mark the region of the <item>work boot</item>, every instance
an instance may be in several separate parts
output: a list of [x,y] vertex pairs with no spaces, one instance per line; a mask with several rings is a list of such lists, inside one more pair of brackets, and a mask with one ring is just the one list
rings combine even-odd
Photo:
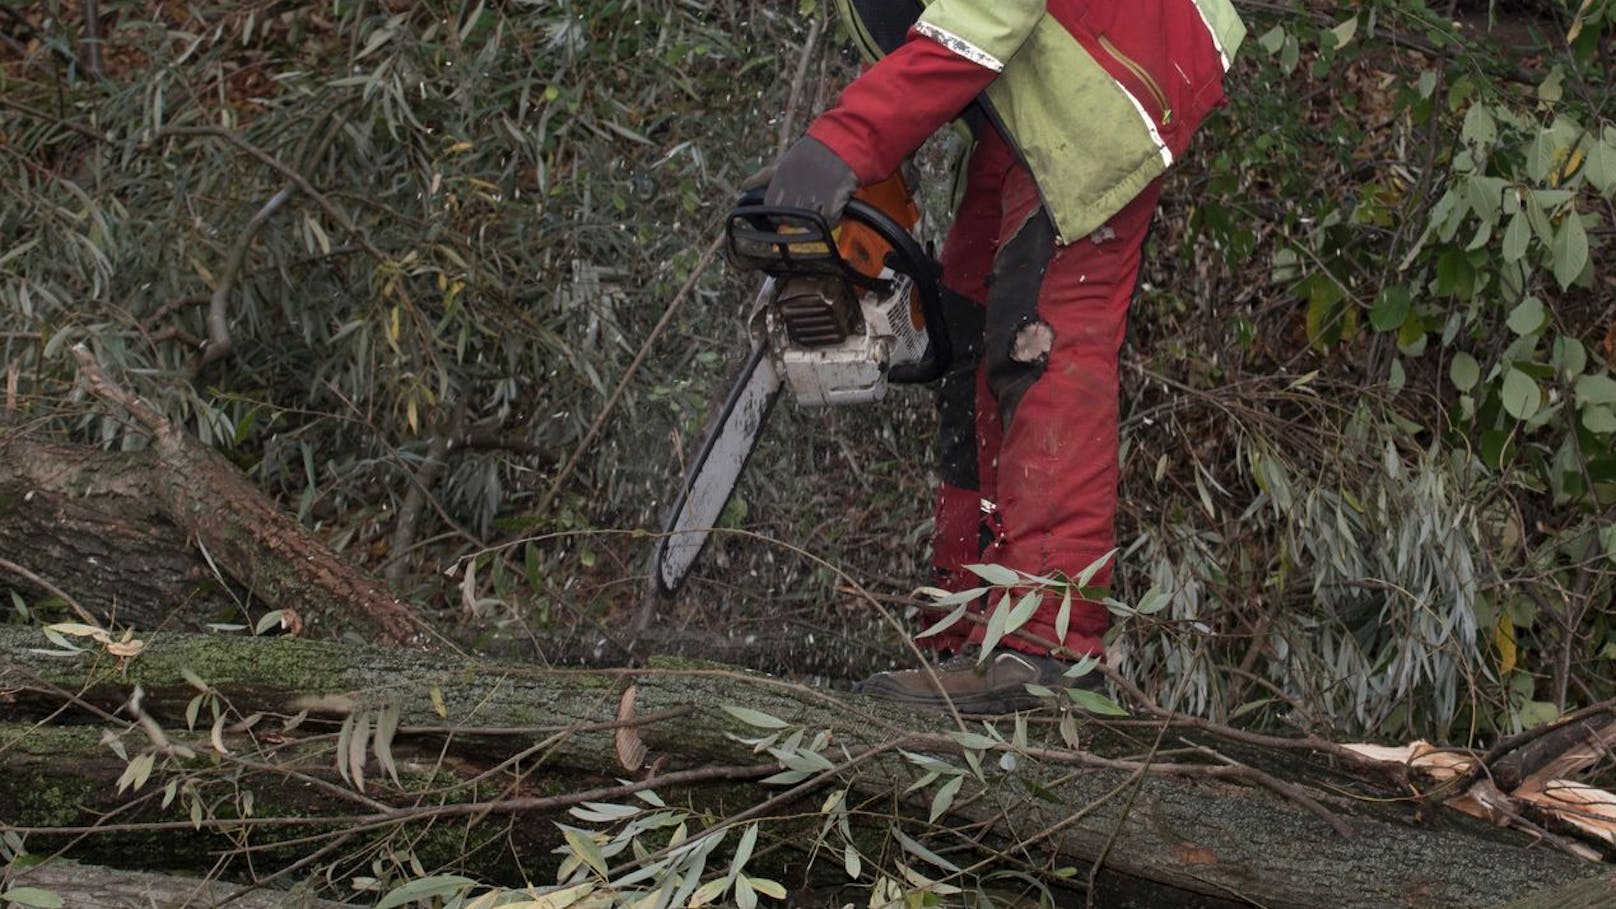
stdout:
[[1050,656],[1038,656],[1009,649],[998,650],[985,662],[979,662],[979,648],[970,644],[960,653],[937,664],[931,673],[924,669],[880,672],[861,682],[854,692],[919,707],[942,709],[950,702],[963,713],[1004,714],[1038,707],[1044,699],[1027,691],[1028,684],[1056,690],[1075,687],[1094,689],[1103,685],[1103,676],[1095,671],[1074,680],[1063,677],[1070,664]]

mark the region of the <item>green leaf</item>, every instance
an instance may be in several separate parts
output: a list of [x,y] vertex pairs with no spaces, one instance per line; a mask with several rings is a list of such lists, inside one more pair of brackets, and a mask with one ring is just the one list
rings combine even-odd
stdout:
[[435,899],[445,899],[478,884],[475,880],[457,875],[437,875],[409,881],[392,890],[376,903],[374,909],[395,909],[412,902]]
[[1287,34],[1283,26],[1276,26],[1266,32],[1258,38],[1258,44],[1270,55],[1278,53],[1284,44]]
[[1507,321],[1508,327],[1517,335],[1524,336],[1536,333],[1542,329],[1547,320],[1547,311],[1541,300],[1534,296],[1528,296],[1512,309]]
[[1043,593],[1038,590],[1032,590],[1022,596],[1010,613],[1005,622],[1004,634],[1012,634],[1022,627],[1031,619],[1043,602]]
[[739,876],[746,863],[750,859],[758,837],[758,825],[754,823],[747,826],[732,858],[729,875],[733,877]]
[[[570,827],[562,827],[565,839],[572,852],[582,861],[603,878],[607,876],[607,864],[599,845],[588,833]],[[383,909],[379,905],[376,909]]]
[[1437,86],[1437,73],[1432,70],[1426,70],[1421,72],[1416,84],[1419,98],[1423,100],[1430,99]]
[[947,734],[962,747],[968,750],[983,751],[994,747],[999,743],[994,739],[983,734],[964,731],[954,731]]
[[1061,602],[1054,622],[1055,630],[1055,641],[1065,641],[1068,632],[1072,609],[1073,600],[1071,588],[1067,587],[1063,590]]
[[1152,585],[1140,598],[1133,611],[1140,615],[1151,615],[1164,609],[1171,601],[1171,597],[1168,592]]
[[1582,408],[1581,413],[1582,425],[1591,432],[1598,434],[1607,434],[1616,432],[1616,413],[1609,405],[1587,405]]
[[1602,138],[1592,142],[1583,171],[1589,184],[1593,186],[1603,195],[1609,198],[1616,189],[1616,128],[1607,127]]
[[52,891],[36,887],[16,887],[0,892],[0,902],[8,902],[30,909],[61,909],[65,904],[63,898]]
[[1407,288],[1399,285],[1392,285],[1382,290],[1371,311],[1370,318],[1371,325],[1376,331],[1383,332],[1395,330],[1401,327],[1412,308],[1412,296]]
[[1502,254],[1506,262],[1518,262],[1525,256],[1531,235],[1531,228],[1526,214],[1518,211],[1511,218],[1505,232],[1502,243]]
[[1079,688],[1067,689],[1067,695],[1079,709],[1092,714],[1114,716],[1128,716],[1129,712],[1112,699],[1095,691]]
[[1542,393],[1536,381],[1520,369],[1512,367],[1505,375],[1501,392],[1501,401],[1506,412],[1515,419],[1523,421],[1528,420],[1538,411],[1542,402]]
[[1471,105],[1466,113],[1461,132],[1462,139],[1474,146],[1490,146],[1497,138],[1497,128],[1495,120],[1489,110],[1480,104]]
[[784,900],[787,894],[785,887],[780,883],[770,879],[754,877],[747,877],[748,882],[757,892],[775,899]]
[[1014,585],[1020,580],[1020,576],[1013,570],[997,564],[971,564],[963,567],[992,585],[1001,587]]
[[951,627],[963,618],[969,610],[969,604],[961,604],[942,619],[915,635],[915,639],[922,639],[939,633]]
[[979,662],[984,662],[990,658],[994,649],[1004,635],[1010,610],[1009,605],[1009,594],[1006,593],[995,607],[991,610],[982,641],[980,645],[980,653]]
[[1334,39],[1334,48],[1339,49],[1345,47],[1355,36],[1358,26],[1358,17],[1354,15],[1332,28],[1330,32]]
[[1562,336],[1555,339],[1551,349],[1551,362],[1559,374],[1568,379],[1575,379],[1582,376],[1587,366],[1588,357],[1586,348],[1580,339]]
[[1579,404],[1588,404],[1605,405],[1616,404],[1616,379],[1607,374],[1587,374],[1578,378],[1573,387],[1576,400]]
[[1076,585],[1081,588],[1089,586],[1091,582],[1098,572],[1110,563],[1117,550],[1114,548],[1092,561],[1081,570],[1075,580]]
[[1474,357],[1468,353],[1460,351],[1454,354],[1449,367],[1449,377],[1456,389],[1462,392],[1468,391],[1475,387],[1480,378],[1480,366]]
[[771,715],[750,708],[728,705],[722,705],[722,709],[741,722],[754,727],[765,729],[785,729],[789,724],[782,720]]
[[1585,228],[1579,215],[1574,211],[1567,215],[1555,235],[1551,250],[1553,271],[1562,288],[1569,288],[1582,273],[1588,264],[1589,254],[1589,243]]
[[953,776],[936,791],[931,802],[929,821],[934,822],[949,810],[964,781],[964,774]]

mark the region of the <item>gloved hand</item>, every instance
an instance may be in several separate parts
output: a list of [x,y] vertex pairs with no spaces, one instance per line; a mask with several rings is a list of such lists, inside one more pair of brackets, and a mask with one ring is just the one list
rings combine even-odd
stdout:
[[776,164],[757,172],[741,184],[742,191],[766,185],[765,205],[810,209],[819,212],[832,223],[839,220],[845,207],[858,185],[858,180],[848,165],[827,146],[808,135],[796,140]]

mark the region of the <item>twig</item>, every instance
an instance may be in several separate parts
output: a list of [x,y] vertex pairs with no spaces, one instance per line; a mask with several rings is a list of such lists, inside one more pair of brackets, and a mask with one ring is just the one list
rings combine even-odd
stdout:
[[433,437],[419,466],[409,477],[410,485],[396,514],[394,529],[389,548],[389,557],[383,569],[385,580],[396,589],[402,585],[408,563],[406,559],[413,547],[417,526],[428,500],[433,498],[432,492],[446,467],[454,438],[460,435],[465,413],[463,400],[456,405],[445,427]]
[[82,7],[84,22],[84,37],[82,42],[85,68],[90,75],[98,79],[103,76],[103,62],[102,55],[103,33],[99,4],[99,0],[83,0]]
[[74,598],[53,583],[22,566],[0,557],[0,568],[21,577],[64,601],[82,621],[97,628],[102,628],[101,622]]
[[[707,266],[722,248],[725,238],[721,235],[713,240],[697,262],[685,284],[675,296],[648,335],[600,412],[552,482],[550,488],[534,510],[541,515],[546,514],[571,476],[582,456],[597,437],[607,419],[615,409],[627,387],[650,351],[695,286]],[[816,20],[811,27],[796,71],[786,112],[782,119],[779,150],[783,152],[792,132],[799,97],[808,62],[818,38],[820,23]]]
[[669,303],[662,316],[648,335],[604,406],[556,476],[545,495],[534,510],[538,515],[546,514],[571,476],[578,463],[600,432],[655,343],[673,319],[723,245],[725,237],[721,234],[712,241],[693,267],[684,285]]
[[1087,879],[1087,894],[1084,909],[1095,909],[1098,876],[1118,838],[1127,819],[1137,801],[1150,761],[1159,751],[1168,726],[1164,723],[1159,729],[1144,762],[1140,768],[1120,785],[1128,788],[1127,797],[1117,818],[1100,850],[1096,854]]
[[219,274],[209,302],[206,320],[208,339],[193,370],[199,372],[201,368],[228,355],[234,349],[227,318],[227,310],[230,293],[254,239],[265,224],[284,204],[290,197],[294,186],[289,181],[252,216],[236,242]]
[[166,437],[174,432],[172,424],[151,406],[134,394],[111,380],[84,343],[80,342],[72,347],[72,352],[79,365],[80,372],[89,384],[91,391],[98,397],[116,404],[135,417],[154,437]]
[[1231,774],[1238,777],[1249,779],[1273,791],[1283,797],[1296,802],[1325,821],[1343,838],[1353,838],[1356,834],[1352,827],[1299,787],[1279,779],[1264,771],[1238,762],[1202,745],[1182,740],[1187,745],[1221,763],[1237,773]]
[[777,142],[777,153],[783,153],[794,138],[795,128],[795,116],[801,101],[802,91],[809,65],[823,25],[823,14],[812,22],[806,36],[789,91],[785,115],[781,118],[779,135]]

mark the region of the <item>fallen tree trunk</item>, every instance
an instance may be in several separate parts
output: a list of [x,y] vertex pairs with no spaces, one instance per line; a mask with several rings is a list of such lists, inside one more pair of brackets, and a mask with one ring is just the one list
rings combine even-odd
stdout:
[[[326,546],[264,496],[225,458],[194,440],[138,398],[109,379],[84,347],[74,349],[84,378],[95,395],[130,415],[152,438],[143,471],[78,494],[122,488],[145,490],[160,516],[203,549],[212,563],[259,601],[271,607],[288,610],[308,625],[369,624],[383,640],[399,644],[419,642],[422,629],[407,605],[380,583],[338,559]],[[79,460],[79,468],[64,475],[42,457],[49,453],[13,437],[6,442],[14,476],[3,491],[13,505],[28,499],[28,489],[19,497],[19,483],[33,483],[59,498],[75,493],[71,483],[75,477],[105,478],[119,471]],[[20,553],[35,564],[21,566],[37,578],[47,575],[40,566],[60,567],[50,549]],[[53,483],[67,483],[66,488],[50,488]]]
[[[960,866],[1023,867],[1053,885],[1086,881],[1092,866],[1106,907],[1262,905],[1276,907],[1482,906],[1508,902],[1610,872],[1608,866],[1577,861],[1525,836],[1444,812],[1415,825],[1416,805],[1331,759],[1302,750],[1241,749],[1238,764],[1184,746],[1185,734],[1140,722],[1078,725],[1083,752],[1061,743],[1053,715],[1019,733],[1011,720],[997,722],[1000,743],[979,723],[963,733],[944,720],[703,663],[613,671],[549,670],[278,638],[162,635],[122,662],[97,647],[71,660],[32,653],[45,639],[32,629],[0,627],[0,683],[10,724],[77,716],[117,730],[129,759],[116,758],[95,727],[77,727],[78,749],[0,747],[0,828],[41,841],[118,835],[194,839],[193,826],[250,853],[248,834],[340,835],[400,825],[483,818],[460,832],[502,831],[506,864],[532,870],[556,835],[549,821],[586,802],[631,804],[645,788],[692,807],[691,833],[726,818],[795,817],[762,833],[776,860],[800,874],[803,850],[858,851],[869,869],[905,865],[934,879],[945,876],[935,859]],[[820,829],[826,793],[844,789],[855,827],[846,843]],[[218,791],[255,792],[251,817]],[[143,754],[153,755],[138,788],[128,775]],[[29,793],[68,792],[47,807]],[[745,741],[773,737],[766,755]],[[888,832],[898,814],[907,841]],[[116,771],[127,791],[102,783]],[[784,783],[757,782],[786,768]],[[939,776],[905,795],[930,770]],[[100,754],[96,772],[80,752]],[[163,808],[164,785],[179,793]]]
[[55,861],[16,869],[0,890],[26,887],[44,891],[61,900],[60,909],[189,909],[224,905],[226,900],[237,909],[342,909],[346,904],[314,898],[305,894],[280,891],[253,891],[241,886],[208,879],[180,877],[107,868],[67,861]]
[[28,599],[53,594],[40,581],[65,593],[106,622],[154,629],[176,620],[199,629],[195,616],[215,621],[241,617],[239,607],[184,531],[158,508],[161,466],[153,452],[109,452],[84,446],[40,444],[9,436],[0,440],[0,556],[38,577],[36,582],[14,570],[0,572],[0,590],[10,587],[28,590]]

